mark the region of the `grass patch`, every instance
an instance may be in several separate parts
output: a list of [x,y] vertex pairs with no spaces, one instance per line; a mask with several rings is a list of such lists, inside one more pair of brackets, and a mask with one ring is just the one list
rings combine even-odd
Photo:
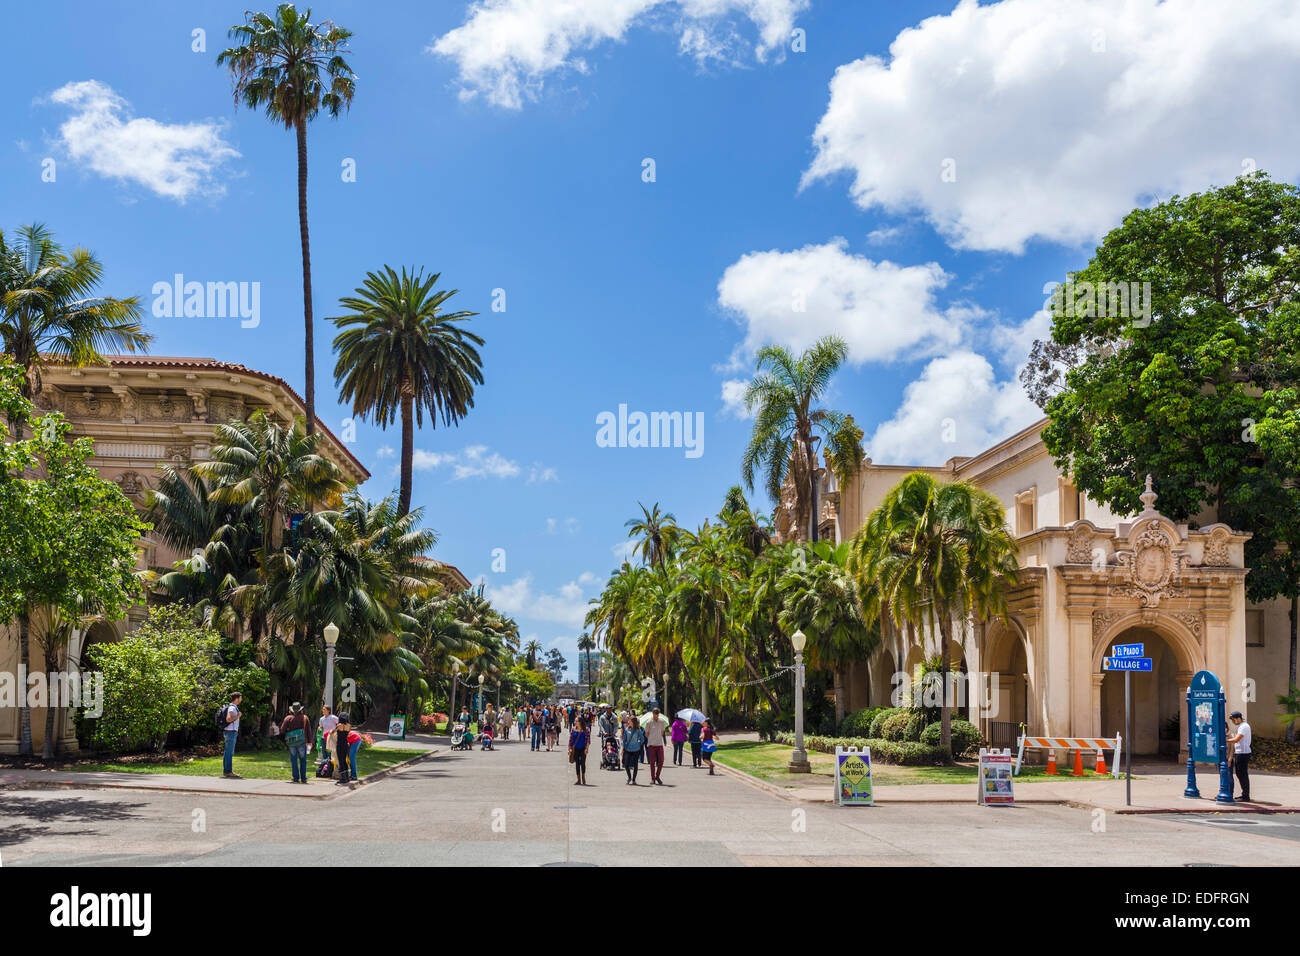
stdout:
[[[803,787],[821,784],[834,789],[834,759],[832,755],[809,751],[808,758],[813,771],[809,774],[792,774],[787,771],[791,748],[780,744],[751,741],[721,741],[715,756],[716,761],[778,786]],[[872,773],[876,785],[961,784],[974,784],[978,773],[976,761],[964,761],[948,766],[903,766],[873,762]],[[1016,783],[1071,780],[1112,780],[1110,776],[1103,777],[1090,773],[1078,778],[1063,774],[1054,776],[1045,774],[1042,767],[1024,766],[1016,779]]]
[[[86,763],[66,766],[59,769],[79,772],[107,772],[149,774],[175,774],[191,776],[221,777],[223,764],[222,755],[189,758],[175,761]],[[235,753],[233,760],[233,771],[244,778],[292,781],[292,770],[287,750],[276,748]],[[358,754],[358,765],[362,777],[420,755],[420,750],[385,748],[377,746],[361,750]],[[318,752],[313,751],[308,757],[308,772],[313,775],[320,758]]]

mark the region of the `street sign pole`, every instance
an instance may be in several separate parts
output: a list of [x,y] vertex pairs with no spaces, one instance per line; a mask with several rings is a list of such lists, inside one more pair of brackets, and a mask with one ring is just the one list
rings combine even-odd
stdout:
[[1131,806],[1131,761],[1133,746],[1132,741],[1131,718],[1131,684],[1132,672],[1125,671],[1125,739],[1130,743],[1125,752],[1126,792],[1126,805]]

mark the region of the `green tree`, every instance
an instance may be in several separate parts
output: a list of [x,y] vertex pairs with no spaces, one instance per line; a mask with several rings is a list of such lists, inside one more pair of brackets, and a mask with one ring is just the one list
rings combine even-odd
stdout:
[[1005,588],[1015,583],[1018,567],[1018,547],[1006,527],[1005,511],[997,497],[964,482],[940,483],[928,474],[914,471],[893,487],[853,540],[849,566],[856,579],[859,598],[867,621],[890,618],[895,626],[940,635],[940,674],[945,691],[941,712],[941,745],[951,746],[951,695],[946,691],[954,625],[963,631],[970,615],[985,621],[1006,615]]
[[[11,356],[24,373],[18,391],[30,403],[41,391],[43,370],[49,363],[67,363],[80,366],[105,363],[103,352],[141,351],[153,339],[139,324],[140,308],[139,297],[118,298],[94,295],[103,278],[103,265],[93,253],[80,247],[66,253],[43,225],[35,224],[20,228],[11,242],[0,231],[0,340],[5,354]],[[11,432],[17,431],[10,421]]]
[[[1042,436],[1058,466],[1069,473],[1080,489],[1118,514],[1134,514],[1146,474],[1156,477],[1161,512],[1178,522],[1210,509],[1221,522],[1253,532],[1246,549],[1248,599],[1258,602],[1280,597],[1291,599],[1291,683],[1296,681],[1297,599],[1300,594],[1300,493],[1294,481],[1300,467],[1300,377],[1295,289],[1300,281],[1300,189],[1254,173],[1225,186],[1134,210],[1104,239],[1084,269],[1068,276],[1053,316],[1051,343],[1036,343],[1022,379],[1051,419]],[[1149,283],[1148,310],[1117,293]],[[1091,307],[1095,293],[1104,297],[1107,308]]]
[[262,109],[269,119],[295,132],[297,151],[297,194],[303,281],[306,433],[316,432],[312,287],[307,204],[307,178],[308,168],[306,126],[323,109],[335,119],[351,105],[355,92],[356,76],[344,58],[351,32],[328,21],[310,23],[310,9],[299,15],[293,4],[282,3],[274,13],[246,12],[246,22],[230,27],[229,38],[240,43],[221,52],[216,61],[230,70],[235,101],[252,110]]
[[[116,620],[144,591],[136,570],[138,541],[150,529],[115,483],[101,479],[92,464],[93,444],[87,437],[70,441],[71,425],[57,412],[32,421],[32,438],[11,440],[6,422],[15,422],[20,430],[31,420],[32,405],[21,395],[23,372],[7,359],[0,358],[0,407],[6,423],[0,423],[0,555],[0,625],[19,624],[20,667],[29,668],[31,628],[40,614],[41,640],[48,648],[59,645],[59,631],[70,621],[80,621],[88,612]],[[24,693],[19,705],[20,755],[32,754],[30,713]],[[53,741],[47,733],[44,757],[53,756]]]
[[354,414],[364,418],[371,415],[385,429],[400,415],[401,433],[399,512],[411,510],[414,427],[422,426],[425,412],[435,426],[440,417],[444,425],[456,424],[474,406],[474,387],[483,383],[480,356],[475,346],[483,346],[483,339],[459,325],[478,313],[466,311],[444,312],[444,304],[457,292],[436,289],[440,274],[424,277],[423,270],[397,273],[387,265],[380,273],[370,272],[354,296],[339,299],[347,314],[331,319],[340,330],[333,343],[338,355],[334,374],[342,402],[351,402]]
[[742,461],[742,475],[746,486],[753,489],[756,470],[765,469],[767,495],[778,503],[787,474],[792,472],[794,495],[794,526],[798,540],[817,540],[815,444],[824,437],[828,439],[828,449],[834,458],[843,457],[836,442],[845,440],[844,417],[834,410],[814,407],[849,353],[846,341],[834,336],[825,336],[796,358],[787,348],[770,344],[757,353],[756,376],[747,387],[745,401],[747,409],[756,414],[751,436]]
[[651,510],[638,502],[643,513],[642,517],[630,519],[625,523],[629,539],[640,539],[637,548],[643,561],[652,568],[660,568],[671,558],[681,532],[677,526],[675,516],[670,513],[661,513],[657,501]]

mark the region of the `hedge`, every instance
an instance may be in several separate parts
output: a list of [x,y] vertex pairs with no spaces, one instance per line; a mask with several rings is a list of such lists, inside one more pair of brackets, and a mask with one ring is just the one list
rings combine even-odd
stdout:
[[[968,721],[954,718],[950,723],[951,747],[954,757],[961,757],[977,751],[984,740],[977,727]],[[925,727],[920,736],[920,741],[926,745],[938,746],[941,738],[942,722],[933,722]]]
[[[921,766],[944,765],[952,762],[946,749],[939,746],[932,746],[913,741],[896,742],[878,738],[844,737],[835,738],[816,735],[804,735],[805,749],[832,754],[837,746],[844,747],[870,748],[873,761],[880,763]],[[776,734],[776,743],[794,746],[794,733],[780,732]]]
[[897,708],[891,707],[880,710],[871,721],[870,725],[867,729],[865,736],[872,738],[879,739],[883,738],[883,723],[895,714],[908,712],[908,708]]

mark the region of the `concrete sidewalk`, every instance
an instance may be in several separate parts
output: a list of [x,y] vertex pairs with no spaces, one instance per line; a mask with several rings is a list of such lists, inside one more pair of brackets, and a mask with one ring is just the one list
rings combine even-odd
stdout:
[[[1300,813],[1300,776],[1256,771],[1251,774],[1253,801],[1249,803],[1220,804],[1213,800],[1218,791],[1218,774],[1198,773],[1198,785],[1202,799],[1185,798],[1186,774],[1169,772],[1147,773],[1132,782],[1132,805],[1126,805],[1125,779],[1076,781],[1065,775],[1059,780],[1018,783],[1015,787],[1015,802],[1019,804],[1058,804],[1136,814],[1223,812],[1228,813]],[[874,798],[877,803],[916,804],[937,803],[976,804],[977,790],[974,782],[959,784],[877,785]],[[811,803],[834,803],[833,784],[823,783],[813,786],[785,787],[773,784],[719,763],[718,767],[725,773],[738,777],[753,786],[792,801]]]
[[81,772],[70,770],[0,769],[0,790],[38,788],[67,789],[116,789],[218,794],[242,796],[265,796],[328,799],[380,780],[442,751],[414,740],[408,746],[402,741],[385,741],[385,747],[412,751],[411,758],[366,775],[358,782],[343,787],[335,779],[310,777],[306,785],[281,780],[159,773],[99,772]]

